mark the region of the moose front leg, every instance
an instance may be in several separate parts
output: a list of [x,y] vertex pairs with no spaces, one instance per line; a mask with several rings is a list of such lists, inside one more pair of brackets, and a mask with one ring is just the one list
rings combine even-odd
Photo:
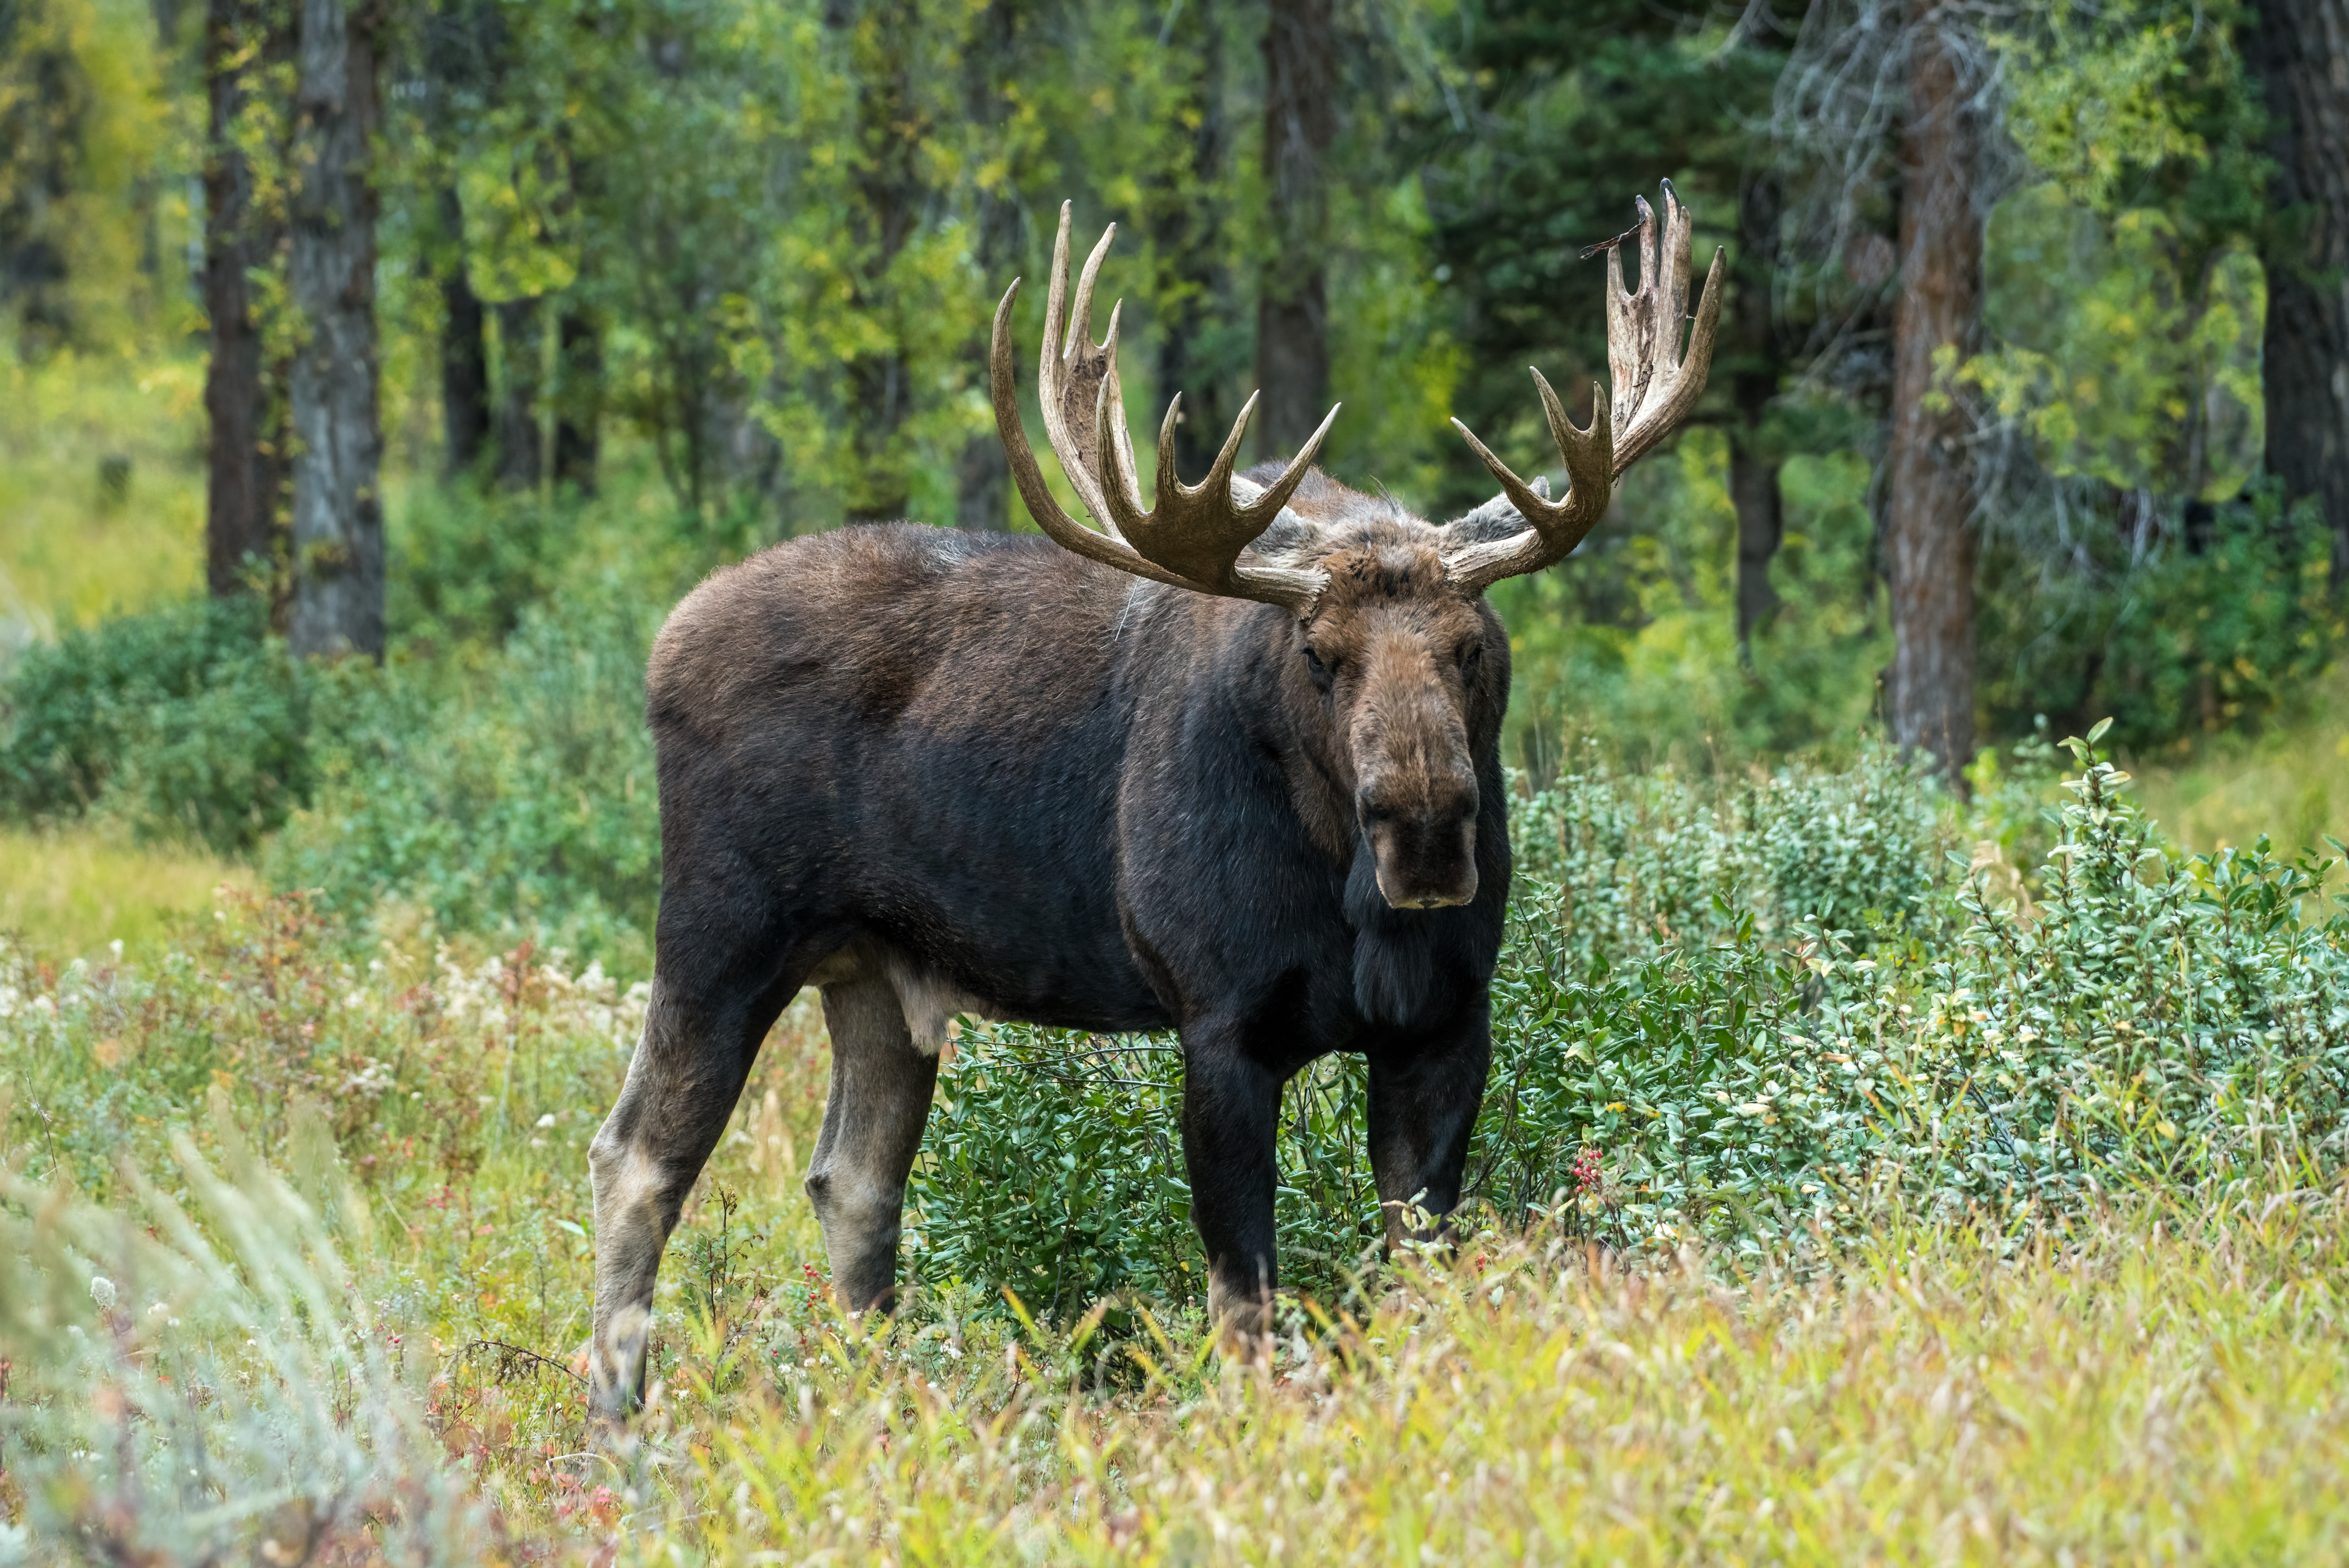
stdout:
[[1273,1295],[1278,1281],[1274,1215],[1277,1167],[1276,1140],[1281,1079],[1243,1054],[1237,1028],[1195,1027],[1184,1030],[1185,1068],[1182,1125],[1185,1158],[1193,1197],[1193,1217],[1208,1261],[1210,1317],[1226,1341],[1246,1351],[1260,1344],[1271,1328]]
[[1414,1202],[1435,1216],[1447,1215],[1459,1202],[1470,1138],[1480,1108],[1490,1063],[1489,1012],[1481,1000],[1467,1018],[1417,1047],[1372,1056],[1369,1068],[1368,1125],[1369,1150],[1391,1250],[1405,1240],[1404,1209]]

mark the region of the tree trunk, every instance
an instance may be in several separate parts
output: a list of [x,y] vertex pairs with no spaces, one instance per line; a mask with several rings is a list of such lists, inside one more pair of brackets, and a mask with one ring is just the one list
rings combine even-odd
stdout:
[[1891,733],[1901,748],[1926,752],[1953,785],[1963,785],[1959,770],[1971,760],[1974,732],[1973,590],[1977,549],[1965,416],[1946,375],[1936,376],[1936,356],[1964,357],[1975,350],[1980,330],[1983,223],[1971,196],[1978,133],[1954,56],[1939,34],[1933,0],[1910,0],[1909,93],[1901,153],[1900,292],[1896,307],[1892,445],[1885,545],[1896,645],[1889,694]]
[[544,470],[539,419],[543,348],[539,299],[531,297],[504,302],[495,306],[499,333],[500,385],[495,417],[499,487],[510,491],[534,492]]
[[[1001,123],[1009,109],[1002,90],[1016,78],[1019,0],[992,0],[977,19],[966,59],[966,98],[972,124],[982,129]],[[968,438],[957,462],[956,525],[964,530],[1001,531],[1009,525],[1009,480],[1008,462],[993,424]],[[1018,261],[1021,216],[1016,180],[1008,174],[998,187],[975,192],[976,262],[986,292],[1000,291]],[[988,342],[984,337],[973,344],[968,363],[976,385],[985,386],[988,378]]]
[[440,210],[449,253],[440,282],[443,308],[441,336],[441,372],[445,442],[445,477],[451,479],[475,472],[490,436],[490,386],[483,304],[472,289],[468,275],[461,207],[454,187],[441,191]]
[[369,139],[378,123],[374,10],[349,13],[342,0],[302,0],[299,20],[289,294],[308,335],[292,364],[290,395],[295,449],[294,459],[292,649],[304,656],[361,654],[379,658],[384,649],[385,559],[379,483],[382,443],[378,397],[378,364],[374,298],[376,195],[369,180]]
[[596,492],[602,396],[601,336],[592,318],[582,310],[570,307],[560,315],[557,327],[558,378],[553,474],[557,484],[584,497]]
[[1736,627],[1740,658],[1750,665],[1752,637],[1781,603],[1768,578],[1770,565],[1783,540],[1783,511],[1779,484],[1780,457],[1770,446],[1763,427],[1784,371],[1773,317],[1773,289],[1781,197],[1774,177],[1748,177],[1740,196],[1740,231],[1744,242],[1736,271],[1735,357],[1730,379],[1735,418],[1730,431],[1730,490],[1738,522]]
[[2270,300],[2264,338],[2265,464],[2292,500],[2314,496],[2332,535],[2332,586],[2336,596],[2349,594],[2349,0],[2259,0],[2256,22],[2244,40],[2271,116],[2272,197],[2280,221],[2265,258]]
[[1210,467],[1235,415],[1231,383],[1246,364],[1234,362],[1229,346],[1232,284],[1225,255],[1227,129],[1223,108],[1225,19],[1215,0],[1191,0],[1178,10],[1169,41],[1178,58],[1198,61],[1198,76],[1187,91],[1183,118],[1196,119],[1180,160],[1150,188],[1152,234],[1168,271],[1160,292],[1165,325],[1160,343],[1156,375],[1162,401],[1180,391],[1184,402],[1176,433],[1176,459],[1185,478],[1195,483]]
[[[254,210],[254,173],[234,135],[249,100],[239,63],[255,31],[266,26],[267,7],[242,0],[209,0],[206,21],[205,65],[209,103],[209,147],[204,174],[205,242],[203,292],[212,342],[204,393],[209,423],[206,543],[208,592],[217,599],[256,590],[274,593],[280,550],[280,513],[286,480],[281,419],[251,284],[251,271],[272,264],[281,232]],[[264,39],[264,56],[281,56],[285,40]]]
[[1275,250],[1263,276],[1258,315],[1257,381],[1262,393],[1259,454],[1268,459],[1294,454],[1327,412],[1330,377],[1324,248],[1327,242],[1326,159],[1334,139],[1335,42],[1330,0],[1272,0],[1264,45],[1267,65],[1264,162],[1270,191],[1269,228]]
[[[857,91],[857,143],[847,229],[858,257],[853,303],[861,311],[885,317],[893,314],[887,272],[914,232],[925,191],[918,164],[925,130],[912,77],[912,37],[922,18],[911,0],[879,0],[875,27],[858,28],[854,0],[830,0],[826,22],[849,33]],[[846,366],[852,461],[845,516],[851,521],[903,519],[910,502],[911,477],[898,432],[913,410],[914,393],[896,322],[885,346],[855,355]]]

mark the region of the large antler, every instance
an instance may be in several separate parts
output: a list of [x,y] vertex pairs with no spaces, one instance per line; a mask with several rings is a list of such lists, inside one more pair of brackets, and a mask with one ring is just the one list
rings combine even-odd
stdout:
[[1040,369],[1040,397],[1048,438],[1085,511],[1102,526],[1098,533],[1070,518],[1052,495],[1023,430],[1008,325],[1019,281],[1010,284],[995,316],[991,350],[991,390],[999,433],[1015,480],[1031,514],[1051,539],[1085,558],[1152,580],[1204,593],[1278,604],[1303,614],[1328,580],[1320,570],[1239,562],[1239,555],[1277,518],[1309,469],[1339,409],[1330,412],[1275,483],[1263,489],[1233,473],[1238,448],[1257,398],[1251,395],[1203,482],[1194,488],[1179,481],[1174,451],[1180,393],[1169,404],[1159,440],[1155,510],[1143,511],[1115,361],[1121,304],[1113,307],[1107,335],[1098,346],[1088,342],[1094,281],[1115,232],[1112,224],[1086,260],[1071,303],[1068,298],[1071,207],[1064,201],[1055,247]]
[[1623,286],[1619,253],[1609,259],[1608,317],[1612,406],[1605,389],[1595,385],[1589,427],[1578,429],[1539,370],[1531,372],[1570,482],[1567,494],[1557,501],[1517,478],[1456,418],[1453,422],[1530,527],[1507,538],[1463,543],[1445,552],[1446,573],[1464,588],[1476,591],[1504,578],[1539,570],[1568,555],[1605,513],[1614,480],[1684,419],[1704,387],[1719,315],[1723,254],[1717,249],[1699,304],[1685,357],[1680,354],[1681,325],[1686,315],[1692,240],[1690,219],[1667,181],[1663,185],[1664,225],[1660,247],[1652,210],[1640,198],[1638,236],[1640,285],[1635,292]]

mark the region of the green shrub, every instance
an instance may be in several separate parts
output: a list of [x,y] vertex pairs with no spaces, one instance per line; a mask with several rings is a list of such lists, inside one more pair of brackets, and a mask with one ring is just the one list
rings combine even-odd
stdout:
[[316,805],[295,814],[264,861],[274,886],[318,889],[325,905],[357,919],[388,899],[423,908],[442,930],[549,940],[640,973],[658,893],[657,795],[651,743],[643,717],[645,655],[653,627],[641,610],[583,596],[526,614],[502,651],[471,661],[394,663],[380,680],[350,689],[351,705],[316,753]]
[[[2127,778],[2072,742],[2080,764],[2034,898],[1993,899],[1987,876],[1947,876],[1936,805],[1916,779],[1878,757],[1839,775],[1788,770],[1704,794],[1670,778],[1630,785],[1594,767],[1527,800],[1520,814],[1526,864],[1494,988],[1495,1064],[1468,1163],[1468,1196],[1510,1223],[1540,1212],[1616,1246],[1671,1246],[1697,1238],[1739,1252],[1862,1232],[1893,1206],[1941,1218],[1990,1215],[2013,1236],[2078,1213],[2116,1185],[2208,1190],[2281,1157],[2320,1182],[2349,1158],[2349,923],[2302,921],[2327,866],[2252,853],[2175,858],[2121,791]],[[974,1037],[944,1078],[946,1105],[916,1174],[918,1265],[929,1274],[1009,1284],[1033,1308],[1071,1311],[1108,1289],[1188,1297],[1197,1278],[1178,1165],[1165,1141],[1180,1096],[1179,1058],[1165,1041],[1135,1052],[1043,1030],[999,1029]],[[1332,1057],[1293,1081],[1281,1125],[1281,1241],[1288,1282],[1328,1300],[1378,1235],[1355,1062]]]
[[2216,509],[2199,549],[2189,551],[2174,537],[2135,549],[2127,529],[2095,514],[2074,520],[2079,542],[2051,569],[2044,549],[1992,544],[1985,552],[1978,605],[1980,696],[1992,735],[2024,734],[2038,713],[2074,727],[2109,714],[2116,744],[2136,755],[2193,735],[2246,727],[2285,708],[2329,663],[2340,643],[2340,620],[2328,601],[2330,536],[2312,506],[2286,511],[2271,485]]
[[314,700],[326,677],[295,665],[265,633],[265,607],[254,599],[186,603],[150,614],[115,618],[25,652],[6,689],[7,729],[0,747],[0,809],[16,821],[32,822],[98,812],[119,816],[144,837],[184,837],[227,854],[248,851],[306,798],[313,780],[306,738]]

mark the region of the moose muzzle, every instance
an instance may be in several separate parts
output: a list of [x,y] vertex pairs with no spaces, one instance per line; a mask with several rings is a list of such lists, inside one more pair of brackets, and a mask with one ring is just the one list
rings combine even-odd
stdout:
[[1433,799],[1389,805],[1366,797],[1358,802],[1358,814],[1373,853],[1379,890],[1389,905],[1399,910],[1427,909],[1466,904],[1474,900],[1479,884],[1475,865],[1476,796],[1473,779],[1463,789],[1455,787],[1434,791]]

